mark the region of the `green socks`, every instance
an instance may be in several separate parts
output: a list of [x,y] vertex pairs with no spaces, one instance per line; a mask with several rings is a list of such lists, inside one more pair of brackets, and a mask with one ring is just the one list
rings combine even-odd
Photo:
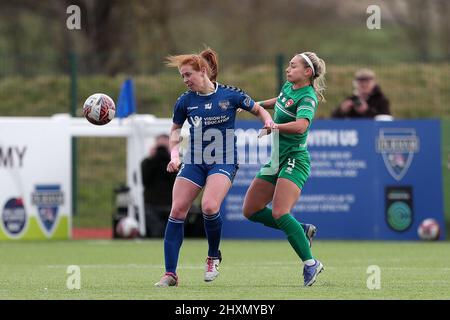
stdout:
[[250,221],[262,223],[264,225],[268,227],[276,229],[280,229],[277,224],[275,219],[273,218],[272,214],[272,210],[266,207],[265,208],[253,214],[249,219]]
[[265,208],[257,212],[250,217],[249,220],[260,223],[268,227],[284,231],[286,235],[289,242],[295,251],[302,261],[313,259],[307,238],[303,229],[300,223],[289,213],[284,215],[276,221],[272,215],[272,210],[266,207]]
[[279,218],[280,219],[275,220],[279,228],[279,229],[283,230],[286,235],[289,242],[295,251],[302,261],[308,260],[313,258],[306,235],[301,225],[291,214],[288,213]]

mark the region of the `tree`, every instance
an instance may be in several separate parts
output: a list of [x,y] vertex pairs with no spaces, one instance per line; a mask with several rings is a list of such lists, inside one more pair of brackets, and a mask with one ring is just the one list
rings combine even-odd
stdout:
[[387,1],[386,4],[391,10],[393,16],[398,25],[404,30],[411,44],[415,48],[419,60],[423,62],[429,61],[431,56],[429,43],[432,29],[432,21],[430,17],[431,12],[430,8],[431,2],[429,1],[416,0],[400,1]]
[[441,40],[443,55],[447,61],[450,61],[450,25],[449,21],[450,11],[450,2],[447,0],[438,0],[437,5],[437,10],[439,14],[439,25]]

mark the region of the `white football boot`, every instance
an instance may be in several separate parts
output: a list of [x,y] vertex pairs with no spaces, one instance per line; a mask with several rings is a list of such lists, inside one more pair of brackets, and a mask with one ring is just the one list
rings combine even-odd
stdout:
[[209,257],[209,255],[206,259],[205,270],[204,281],[206,282],[210,282],[214,280],[218,277],[219,273],[219,265],[222,260],[221,253],[219,249],[219,256],[217,257]]

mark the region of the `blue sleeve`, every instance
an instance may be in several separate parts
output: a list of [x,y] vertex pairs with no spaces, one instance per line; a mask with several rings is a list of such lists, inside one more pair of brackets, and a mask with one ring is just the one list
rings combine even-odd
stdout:
[[249,96],[244,92],[238,92],[237,94],[236,92],[237,98],[237,107],[247,111],[251,111],[255,103],[255,101]]
[[186,100],[184,96],[180,96],[182,97],[179,97],[175,104],[173,114],[173,123],[181,125],[184,123],[187,117],[187,111],[185,101]]

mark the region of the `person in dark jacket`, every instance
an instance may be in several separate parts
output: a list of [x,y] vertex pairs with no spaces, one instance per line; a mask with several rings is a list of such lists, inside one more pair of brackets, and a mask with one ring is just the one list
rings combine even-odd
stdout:
[[172,202],[172,189],[176,177],[176,173],[170,173],[166,171],[167,166],[170,161],[169,144],[169,136],[165,134],[157,136],[155,146],[150,150],[150,155],[141,162],[142,178],[144,189],[144,198],[146,218],[146,229],[147,237],[160,238],[164,237],[165,225],[169,215]]
[[391,115],[389,101],[383,93],[376,80],[375,73],[369,69],[362,69],[355,72],[354,89],[353,95],[348,97],[339,105],[336,108],[331,115],[332,118],[374,118],[380,115]]

